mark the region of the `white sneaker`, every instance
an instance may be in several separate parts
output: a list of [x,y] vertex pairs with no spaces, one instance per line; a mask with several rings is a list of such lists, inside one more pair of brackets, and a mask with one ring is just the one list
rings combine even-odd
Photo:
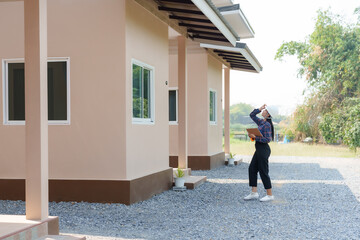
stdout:
[[262,202],[265,202],[274,200],[274,196],[273,195],[269,196],[271,195],[267,195],[259,200]]
[[248,196],[244,197],[244,200],[248,200],[257,199],[259,198],[259,194],[256,192],[251,192]]

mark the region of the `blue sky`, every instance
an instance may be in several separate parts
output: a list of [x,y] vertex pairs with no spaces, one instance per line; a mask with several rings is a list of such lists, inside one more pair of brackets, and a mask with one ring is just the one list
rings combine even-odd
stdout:
[[277,50],[283,42],[292,41],[302,41],[313,32],[318,9],[326,10],[330,7],[332,12],[343,15],[349,21],[355,21],[355,17],[353,13],[356,7],[360,7],[360,1],[356,0],[276,0],[272,1],[264,0],[235,0],[234,3],[239,3],[241,8],[255,32],[255,38],[251,39],[245,39],[240,41],[247,43],[250,48],[265,69],[259,74],[235,71],[231,71],[231,80],[230,105],[241,102],[250,103],[256,107],[266,103],[269,105],[278,106],[281,114],[289,114],[295,109],[297,105],[302,103],[304,98],[303,94],[306,84],[304,80],[297,78],[297,70],[299,66],[295,57],[286,57],[282,62],[273,60]]

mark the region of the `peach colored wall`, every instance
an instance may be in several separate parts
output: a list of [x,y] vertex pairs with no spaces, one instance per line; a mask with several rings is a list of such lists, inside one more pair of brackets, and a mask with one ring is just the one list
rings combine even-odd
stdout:
[[207,54],[205,50],[200,48],[196,42],[192,44],[188,44],[188,56],[187,60],[188,72],[188,152],[189,156],[196,156],[207,155],[208,149],[207,138],[208,140],[208,132],[209,112],[208,105],[206,104],[208,84],[207,77],[207,70],[208,66],[207,59]]
[[[173,88],[178,86],[178,74],[177,70],[178,58],[177,54],[173,52],[175,51],[173,49],[170,45],[169,65],[169,88],[173,87]],[[169,154],[172,156],[177,156],[178,152],[178,125],[176,124],[174,125],[169,125]],[[170,40],[169,44],[173,44],[173,41]],[[177,43],[176,39],[174,41]]]
[[[216,125],[212,125],[208,123],[208,155],[213,155],[220,152],[223,152],[222,143],[222,128],[223,124],[222,119],[222,64],[214,58],[212,56],[208,56],[208,89],[207,106],[209,106],[209,90],[212,89],[216,91],[217,97],[217,121]],[[209,113],[208,116],[209,119]]]
[[[222,126],[221,114],[220,117],[220,125],[209,127],[209,90],[210,86],[220,92],[222,91],[221,86],[222,77],[221,72],[221,63],[218,63],[214,58],[213,61],[208,61],[209,56],[204,49],[199,46],[199,43],[188,40],[187,43],[187,65],[188,87],[188,155],[193,156],[205,156],[219,152],[222,147],[222,136],[218,136],[217,132],[212,130],[223,127]],[[170,87],[177,87],[177,51],[176,40],[171,39],[170,42]],[[177,125],[170,125],[170,155],[177,156],[178,154],[178,129]],[[221,112],[221,104],[218,104],[218,111]],[[209,137],[210,129],[213,137]],[[220,145],[216,146],[219,142],[220,138]],[[215,148],[210,150],[209,147]],[[211,139],[214,137],[219,139]],[[215,74],[212,76],[208,75]]]
[[[25,175],[25,126],[6,126],[2,124],[3,120],[3,84],[0,84],[0,105],[1,109],[0,114],[0,159],[1,163],[0,172],[0,178],[23,178]],[[7,58],[24,58],[24,7],[23,2],[0,2],[0,28],[2,33],[0,39],[0,60]],[[3,80],[3,68],[1,65],[0,72],[1,80]]]
[[[168,109],[168,85],[165,84],[169,77],[168,26],[156,18],[136,3],[132,1],[126,1],[126,65],[126,102],[126,114],[127,134],[126,138],[127,150],[127,178],[135,178],[163,170],[169,168],[169,132]],[[154,67],[155,87],[155,124],[132,124],[132,71],[131,60],[134,59]]]
[[[70,65],[71,125],[49,125],[49,177],[56,179],[122,179],[126,177],[125,146],[125,76],[125,41],[124,37],[125,29],[125,2],[114,0],[59,0],[48,0],[48,51],[49,57],[70,57]],[[0,28],[2,32],[7,32],[0,39],[0,59],[23,58],[24,27],[23,22],[23,2],[0,2]],[[25,137],[24,126],[11,126],[0,124],[1,159],[0,178],[25,178],[24,141]],[[1,107],[3,99],[1,96]]]

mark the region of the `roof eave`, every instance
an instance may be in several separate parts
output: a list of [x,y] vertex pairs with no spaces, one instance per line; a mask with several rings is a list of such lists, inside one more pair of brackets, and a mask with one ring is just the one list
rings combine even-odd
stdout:
[[191,0],[203,13],[219,30],[233,46],[236,46],[236,42],[240,39],[239,38],[235,32],[231,27],[229,24],[214,5],[212,4],[210,0]]
[[[215,50],[220,50],[232,52],[236,53],[240,53],[248,62],[255,69],[247,69],[239,67],[233,66],[231,66],[232,69],[237,70],[253,72],[257,72],[257,73],[261,72],[264,69],[251,51],[247,46],[245,43],[241,43],[237,42],[236,47],[229,47],[220,45],[206,44],[201,43],[200,46],[204,48]],[[223,62],[225,65],[225,61],[227,63],[224,59]]]
[[240,4],[233,4],[235,5],[221,7],[217,9],[220,11],[220,12],[229,23],[233,25],[238,24],[235,22],[231,22],[231,19],[229,19],[228,15],[236,16],[237,18],[236,22],[237,21],[241,21],[243,26],[245,27],[247,31],[247,35],[245,36],[241,36],[239,32],[237,32],[241,39],[249,38],[253,38],[255,35],[255,33],[252,27],[240,7]]

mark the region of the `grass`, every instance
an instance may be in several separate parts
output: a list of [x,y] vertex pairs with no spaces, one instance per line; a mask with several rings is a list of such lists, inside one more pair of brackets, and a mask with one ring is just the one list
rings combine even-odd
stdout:
[[[291,143],[286,144],[282,144],[271,142],[270,144],[272,156],[301,156],[324,157],[331,157],[352,158],[359,157],[359,151],[356,153],[348,148],[343,146],[328,145],[320,144]],[[235,139],[231,139],[230,144],[231,152],[240,155],[253,155],[255,149],[254,142],[246,141],[242,141]]]

